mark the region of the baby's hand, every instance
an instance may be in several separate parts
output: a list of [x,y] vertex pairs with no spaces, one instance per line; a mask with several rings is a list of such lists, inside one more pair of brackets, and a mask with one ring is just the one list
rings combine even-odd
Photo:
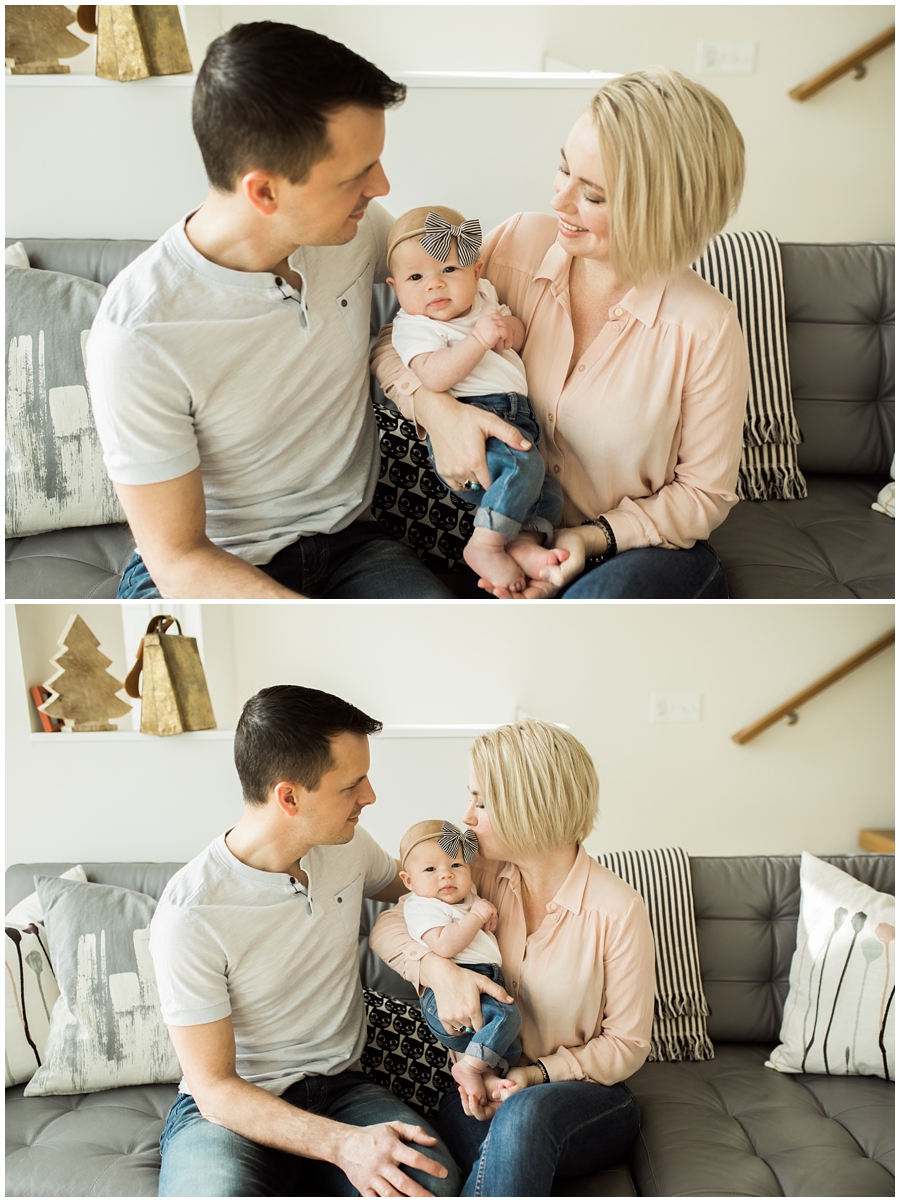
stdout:
[[514,337],[514,328],[511,322],[501,314],[499,310],[491,310],[480,317],[476,323],[473,332],[476,338],[489,350],[501,351],[509,348],[513,345]]
[[510,1069],[505,1078],[485,1077],[485,1087],[490,1099],[502,1103],[514,1094],[536,1083],[528,1067]]
[[491,903],[484,899],[479,898],[473,905],[471,913],[482,919],[482,929],[489,933],[495,931],[497,924],[497,912],[495,908]]

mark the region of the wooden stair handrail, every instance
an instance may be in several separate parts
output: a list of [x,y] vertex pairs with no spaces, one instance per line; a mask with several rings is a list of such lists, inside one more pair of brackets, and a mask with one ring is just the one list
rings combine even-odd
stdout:
[[731,736],[733,742],[744,745],[784,718],[789,717],[802,705],[892,645],[895,640],[895,629],[891,630],[883,635],[825,675],[756,722]]
[[800,102],[805,101],[849,72],[862,66],[871,58],[895,42],[895,26],[893,25],[811,79],[798,85],[789,92],[790,97]]

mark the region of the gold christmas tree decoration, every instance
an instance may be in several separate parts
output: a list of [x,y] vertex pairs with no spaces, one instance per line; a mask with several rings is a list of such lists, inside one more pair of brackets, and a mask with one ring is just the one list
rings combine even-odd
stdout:
[[73,615],[59,638],[60,651],[51,662],[58,670],[43,686],[52,692],[51,698],[39,708],[49,716],[65,720],[63,730],[74,732],[97,731],[116,731],[116,727],[108,722],[108,718],[122,716],[131,710],[132,706],[115,696],[125,685],[105,670],[113,661],[99,651],[99,641],[79,615]]
[[33,5],[29,6],[5,6],[5,55],[12,74],[55,74],[70,73],[70,67],[59,63],[59,58],[72,58],[87,49],[88,43],[67,30],[67,26],[76,22],[76,12],[64,5]]

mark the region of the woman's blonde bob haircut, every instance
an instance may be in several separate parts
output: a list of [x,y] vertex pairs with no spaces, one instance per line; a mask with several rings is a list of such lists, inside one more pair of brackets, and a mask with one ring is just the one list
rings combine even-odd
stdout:
[[595,94],[588,108],[595,126],[606,179],[610,226],[610,260],[619,277],[636,284],[648,276],[672,277],[687,268],[716,236],[736,210],[743,188],[745,169],[744,141],[726,106],[714,94],[675,71],[657,65],[611,80]]
[[530,719],[488,731],[476,739],[471,752],[472,766],[493,831],[513,855],[529,856],[583,841],[594,828],[598,814],[599,784],[592,760],[580,742],[567,731],[546,722]]

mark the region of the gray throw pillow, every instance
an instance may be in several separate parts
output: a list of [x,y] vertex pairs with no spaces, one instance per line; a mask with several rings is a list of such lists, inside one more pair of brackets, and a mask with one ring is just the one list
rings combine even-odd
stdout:
[[51,958],[61,995],[53,1007],[43,1063],[25,1089],[26,1096],[88,1093],[120,1086],[179,1081],[182,1074],[162,1017],[149,944],[149,924],[157,903],[152,897],[127,889],[48,877],[36,877],[37,892],[44,913]]
[[125,520],[105,467],[89,401],[84,362],[84,346],[105,289],[100,285],[76,276],[7,265],[6,272],[7,405],[6,410],[6,537],[23,536],[72,527],[121,522]]

